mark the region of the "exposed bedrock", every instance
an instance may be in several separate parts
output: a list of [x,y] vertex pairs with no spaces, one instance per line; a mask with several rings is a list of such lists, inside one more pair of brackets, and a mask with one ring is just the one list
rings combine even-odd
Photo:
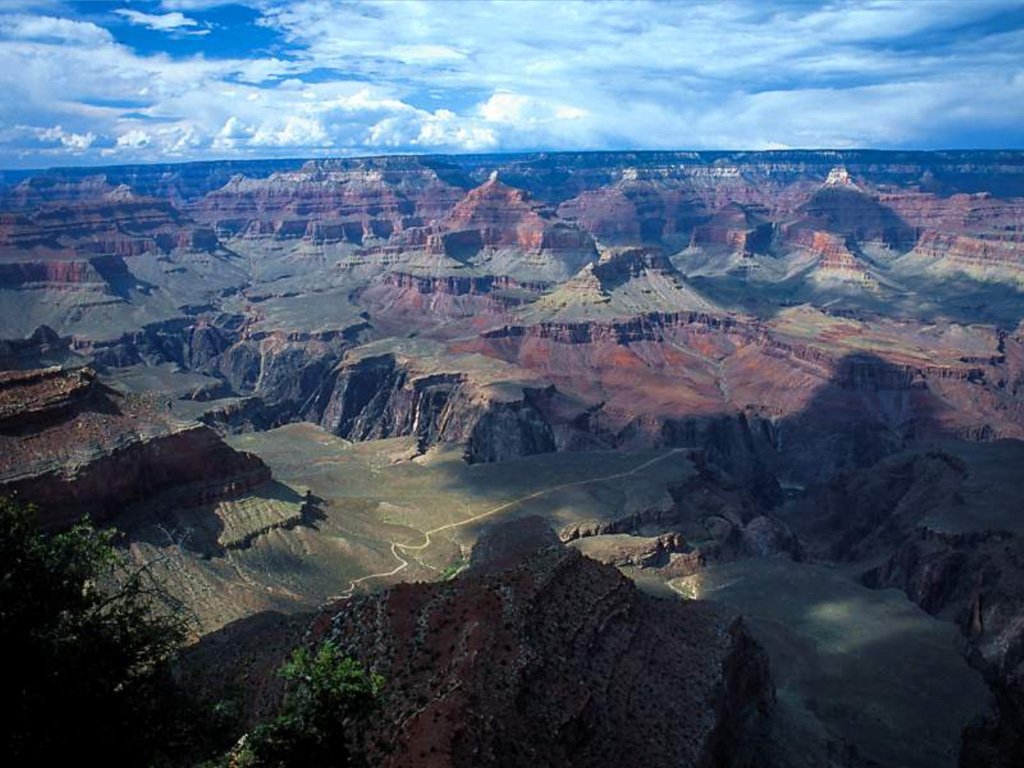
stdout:
[[784,237],[790,232],[797,233],[806,228],[823,230],[846,236],[859,243],[874,243],[898,250],[907,250],[915,245],[917,234],[915,229],[900,218],[892,209],[848,183],[827,184],[813,194],[798,210],[802,218],[794,225],[783,230]]
[[888,359],[865,352],[836,353],[824,345],[783,336],[756,322],[695,312],[691,313],[652,313],[616,322],[550,322],[527,326],[508,326],[486,332],[463,348],[499,357],[552,381],[562,392],[596,404],[578,415],[573,425],[615,446],[656,446],[706,448],[737,474],[748,474],[759,463],[800,483],[823,479],[839,469],[867,466],[890,453],[925,439],[944,437],[980,440],[1024,435],[1024,405],[1011,382],[1019,378],[1018,342],[1006,338],[999,342],[1003,355],[932,362],[913,358]]
[[389,354],[343,362],[323,378],[318,389],[306,401],[296,416],[319,424],[333,433],[351,440],[366,440],[415,434],[422,450],[439,443],[463,445],[470,462],[494,462],[535,453],[602,448],[696,447],[705,449],[709,457],[748,481],[765,481],[764,493],[771,494],[763,453],[773,450],[772,422],[741,414],[681,419],[632,419],[625,427],[603,417],[600,407],[587,407],[561,394],[555,386],[495,386],[476,381],[471,373],[428,373]]
[[[292,367],[280,356],[282,371],[307,371],[296,378],[282,374],[281,384],[270,387],[266,358],[262,384],[250,379],[243,383],[269,402],[302,403],[290,416],[314,421],[338,435],[357,440],[415,434],[422,449],[439,442],[465,445],[470,461],[488,461],[555,450],[670,447],[695,448],[743,482],[753,482],[769,493],[773,473],[803,483],[827,477],[837,470],[868,466],[885,456],[926,439],[945,437],[987,440],[1020,432],[1020,404],[1007,387],[985,387],[988,376],[999,375],[998,363],[977,360],[956,367],[892,362],[866,353],[836,357],[818,348],[779,341],[730,319],[696,314],[684,318],[647,316],[619,323],[553,323],[527,327],[508,327],[482,335],[481,347],[536,375],[534,384],[501,384],[455,365],[444,372],[433,361],[384,355],[352,358],[327,371],[326,358]],[[656,363],[664,352],[667,336],[682,328],[699,336],[685,341],[696,345],[744,343],[764,364],[730,369],[731,401],[722,402],[721,386],[709,391],[717,400],[695,400],[680,383],[678,405],[646,409],[647,390],[633,391],[639,379],[623,377],[613,355],[641,352]],[[769,363],[783,371],[796,359],[807,380],[783,388],[763,378]],[[255,349],[238,345],[220,361],[238,360],[241,370],[257,371]],[[948,408],[957,398],[971,407],[957,412]],[[650,376],[672,375],[649,366]],[[579,379],[579,368],[590,372],[588,379]],[[296,391],[285,397],[288,382]]]
[[73,340],[75,351],[90,358],[99,367],[116,368],[143,363],[149,365],[172,363],[182,369],[217,377],[224,386],[213,391],[203,390],[194,393],[193,399],[203,399],[232,394],[258,397],[262,414],[259,424],[266,426],[299,418],[307,399],[316,392],[323,380],[358,336],[362,327],[310,332],[251,332],[243,315],[217,314],[194,318],[184,317],[147,325],[138,330],[109,341]]
[[122,444],[80,466],[73,467],[59,466],[32,476],[12,480],[3,484],[3,489],[39,506],[43,525],[54,529],[67,526],[87,515],[99,522],[106,522],[119,514],[129,504],[167,493],[163,501],[185,509],[238,495],[271,479],[270,470],[256,456],[235,451],[222,442],[214,431],[204,426],[194,426],[164,435],[126,437]]
[[530,454],[553,451],[557,448],[551,427],[535,404],[554,393],[522,388],[518,398],[491,391],[462,373],[417,373],[400,364],[393,355],[384,355],[341,364],[330,373],[302,410],[301,416],[317,423],[336,434],[356,441],[408,435],[416,435],[421,451],[436,443],[465,444],[468,461],[497,461]]
[[[326,331],[256,331],[244,315],[211,313],[150,324],[111,341],[72,340],[73,350],[103,366],[173,363],[182,369],[214,376],[223,383],[194,392],[193,399],[207,400],[231,394],[259,398],[246,406],[231,402],[208,420],[225,428],[264,427],[300,419],[314,421],[342,437],[359,440],[416,434],[423,450],[436,443],[463,444],[470,461],[488,461],[557,450],[670,447],[698,448],[740,480],[759,483],[774,474],[799,483],[823,479],[836,470],[867,466],[884,456],[925,439],[941,437],[981,440],[1024,434],[1020,340],[1014,334],[1000,334],[998,356],[957,358],[948,363],[884,359],[864,352],[840,356],[822,346],[774,334],[762,323],[731,316],[691,312],[646,314],[619,321],[546,322],[528,326],[506,325],[451,346],[460,351],[477,352],[512,365],[508,373],[477,375],[479,362],[440,364],[431,351],[423,357],[350,355],[362,341],[366,324]],[[398,274],[395,279],[413,293],[450,291],[467,298],[493,282],[464,277],[428,281]],[[602,265],[608,280],[619,279],[639,264],[660,263],[657,251],[635,251]]]
[[1016,766],[1024,759],[1024,542],[1019,533],[998,530],[945,533],[922,526],[898,548],[885,563],[865,573],[862,580],[869,587],[901,589],[926,611],[954,621],[963,633],[968,661],[983,673],[996,697],[996,715],[966,729],[960,764],[966,768]]
[[564,527],[559,534],[562,541],[574,543],[588,556],[609,564],[639,568],[658,568],[674,577],[686,576],[701,570],[710,562],[723,562],[740,558],[785,556],[798,561],[804,558],[803,546],[785,523],[767,513],[768,507],[777,502],[780,490],[772,478],[767,478],[764,489],[748,482],[738,483],[717,465],[709,462],[704,451],[691,451],[689,457],[698,472],[683,482],[670,485],[662,498],[650,500],[627,515],[614,520],[579,520]]
[[360,163],[330,160],[305,162],[300,168],[275,170],[267,175],[237,173],[223,185],[193,203],[191,210],[196,218],[210,223],[225,236],[261,237],[268,236],[278,239],[304,239],[317,244],[340,242],[362,245],[367,240],[383,240],[441,217],[464,195],[464,189],[445,181],[429,164],[409,159],[378,159]]
[[401,584],[379,594],[340,603],[314,624],[314,636],[329,637],[387,679],[383,716],[370,733],[371,760],[382,766],[602,766],[609,765],[766,766],[767,759],[753,747],[764,732],[774,695],[764,652],[726,611],[707,603],[659,600],[643,594],[615,569],[557,545],[512,559],[515,566],[479,564],[451,582],[428,584]]
[[52,528],[64,527],[87,515],[100,522],[111,520],[133,502],[164,496],[164,502],[187,508],[239,494],[270,479],[270,469],[256,456],[230,449],[213,430],[200,425],[177,423],[142,398],[126,398],[102,386],[89,369],[65,370],[54,368],[3,374],[0,391],[0,488],[40,507],[42,524]]
[[767,253],[772,241],[773,229],[772,223],[766,219],[758,208],[731,203],[720,209],[705,223],[694,228],[690,242],[691,246],[717,246],[748,255],[758,253]]

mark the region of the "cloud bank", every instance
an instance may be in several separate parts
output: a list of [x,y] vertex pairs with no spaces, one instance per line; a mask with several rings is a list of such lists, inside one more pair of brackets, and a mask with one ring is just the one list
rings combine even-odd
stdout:
[[1015,0],[904,2],[857,0],[824,3],[698,2],[381,2],[168,0],[148,3],[69,4],[26,1],[0,15],[0,167],[11,167],[241,157],[337,155],[391,152],[810,147],[1024,147],[1024,7]]

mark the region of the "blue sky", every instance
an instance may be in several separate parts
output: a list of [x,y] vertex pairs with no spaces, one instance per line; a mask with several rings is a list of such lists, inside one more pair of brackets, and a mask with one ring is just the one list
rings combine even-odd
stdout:
[[399,2],[158,0],[133,2],[74,2],[70,0],[0,0],[0,168],[256,157],[579,149],[758,149],[791,147],[968,148],[1024,147],[1024,3],[1020,0],[865,0],[750,2],[473,2]]

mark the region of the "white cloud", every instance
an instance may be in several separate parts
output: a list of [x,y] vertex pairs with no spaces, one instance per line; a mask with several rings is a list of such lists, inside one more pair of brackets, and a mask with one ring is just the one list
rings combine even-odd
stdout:
[[[240,0],[161,0],[160,6],[167,11],[183,10],[181,11],[199,11],[234,4],[238,4]],[[245,4],[243,0],[241,4]]]
[[465,53],[446,45],[436,44],[415,44],[413,45],[401,45],[392,47],[386,54],[403,62],[413,64],[429,64],[445,62],[461,61],[467,58]]
[[166,130],[163,143],[167,147],[167,151],[172,154],[187,154],[191,151],[202,146],[206,143],[201,130],[194,125],[186,124],[179,126],[173,126]]
[[96,141],[96,136],[91,132],[79,133],[67,132],[59,125],[48,128],[39,130],[37,134],[39,138],[45,141],[58,142],[64,147],[70,150],[77,151],[87,150]]
[[139,129],[133,129],[117,137],[116,142],[116,146],[120,148],[135,149],[143,148],[149,146],[152,141],[152,137],[146,132]]
[[193,30],[184,28],[200,27],[199,22],[179,12],[173,12],[162,14],[151,14],[129,9],[118,9],[114,12],[123,17],[132,24],[144,26],[150,29],[160,31],[185,31],[189,34],[205,35],[209,33],[209,29],[199,29]]
[[1020,24],[993,14],[1019,6],[1010,1],[898,3],[853,0],[810,7],[804,2],[635,2],[579,3],[517,2],[403,3],[252,0],[272,54],[186,56],[174,35],[210,30],[210,41],[222,32],[189,15],[223,3],[218,0],[165,0],[158,6],[123,9],[123,19],[167,32],[146,45],[166,43],[166,51],[145,54],[117,42],[104,27],[110,18],[83,5],[71,19],[58,10],[41,14],[0,12],[0,157],[31,163],[31,152],[73,154],[83,163],[106,151],[132,151],[133,158],[322,154],[341,152],[644,148],[760,148],[772,146],[932,146],[968,141],[980,132],[1015,145],[1024,140],[1024,38]]
[[292,147],[297,148],[330,146],[332,142],[322,123],[316,118],[289,116],[282,122],[272,121],[259,126],[253,134],[249,142],[252,146],[283,147]]
[[553,104],[541,99],[500,90],[478,106],[478,112],[483,119],[491,122],[515,124],[520,126],[562,120],[579,120],[590,115],[587,110],[568,104]]
[[0,37],[22,40],[33,40],[63,42],[85,45],[99,45],[110,42],[112,38],[111,34],[104,28],[92,23],[50,16],[35,16],[18,14],[0,15]]

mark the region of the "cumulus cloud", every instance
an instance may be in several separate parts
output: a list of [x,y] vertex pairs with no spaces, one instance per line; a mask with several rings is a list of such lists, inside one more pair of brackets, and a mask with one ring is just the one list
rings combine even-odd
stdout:
[[0,15],[0,38],[60,42],[87,45],[100,45],[112,41],[112,36],[107,29],[92,23],[51,16],[37,16],[18,14]]
[[311,147],[330,146],[332,142],[322,123],[316,118],[296,116],[288,116],[281,122],[271,121],[260,126],[253,134],[249,141],[251,145],[258,147],[264,146],[271,147]]
[[139,129],[133,129],[117,137],[116,144],[117,148],[138,149],[149,146],[152,141],[152,137],[146,132]]
[[66,131],[59,125],[48,128],[39,130],[38,129],[37,134],[40,139],[49,142],[59,142],[60,145],[70,150],[76,151],[81,151],[89,148],[96,141],[96,136],[92,132],[80,133],[75,133]]
[[568,104],[553,104],[540,99],[500,90],[478,106],[479,115],[485,120],[497,123],[507,123],[515,125],[527,125],[560,120],[577,120],[587,117],[589,113],[583,109]]
[[[0,156],[31,165],[31,152],[73,155],[78,163],[121,151],[137,159],[422,151],[651,148],[731,148],[880,146],[1020,145],[1024,139],[1024,30],[1015,0],[916,3],[858,0],[810,5],[802,0],[713,2],[500,3],[365,2],[240,0],[250,6],[249,15],[229,29],[212,14],[222,0],[165,0],[140,8],[126,4],[115,10],[122,20],[168,34],[147,36],[144,50],[116,42],[110,16],[85,4],[54,6],[44,14],[0,12],[0,87],[5,94],[5,111],[0,114]],[[248,51],[234,44],[248,35],[273,41]],[[188,32],[210,33],[199,39],[180,36]]]

